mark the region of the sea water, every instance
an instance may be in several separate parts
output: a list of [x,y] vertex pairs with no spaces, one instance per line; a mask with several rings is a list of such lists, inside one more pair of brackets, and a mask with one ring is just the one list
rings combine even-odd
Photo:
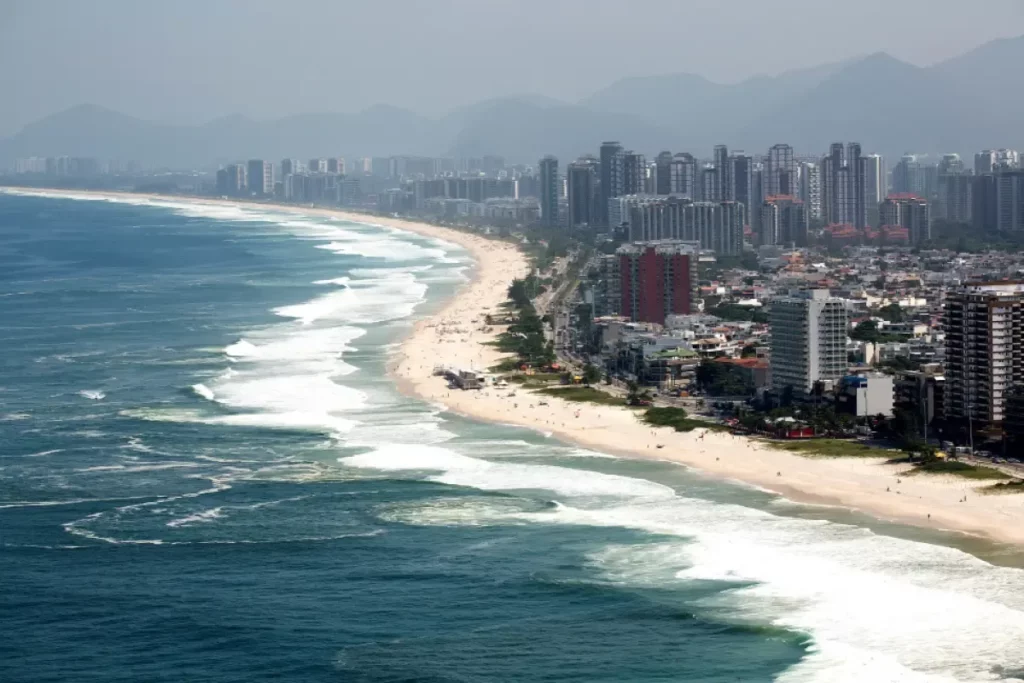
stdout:
[[581,681],[1024,681],[1024,575],[1009,550],[878,522],[839,510],[796,505],[758,489],[715,481],[669,463],[627,461],[564,444],[530,431],[469,421],[398,393],[385,371],[389,356],[415,319],[437,309],[473,271],[468,253],[452,245],[381,227],[261,209],[135,198],[108,201],[46,193],[0,197],[0,682],[245,681]]

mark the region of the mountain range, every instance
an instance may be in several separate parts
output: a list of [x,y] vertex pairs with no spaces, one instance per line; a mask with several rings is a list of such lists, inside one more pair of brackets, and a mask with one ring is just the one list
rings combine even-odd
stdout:
[[80,105],[39,120],[0,142],[0,168],[20,157],[69,155],[138,161],[150,166],[201,167],[252,157],[273,159],[333,155],[351,157],[402,154],[466,157],[499,154],[510,161],[531,163],[549,152],[566,161],[586,153],[595,153],[603,140],[620,140],[628,147],[652,155],[664,149],[707,155],[716,142],[758,153],[779,142],[791,143],[798,153],[818,154],[834,141],[859,140],[865,150],[895,156],[908,152],[969,154],[988,147],[1024,147],[1024,129],[1019,118],[1024,109],[1024,72],[1013,65],[1024,64],[1024,36],[993,41],[952,59],[921,68],[881,52],[853,60],[786,72],[774,77],[758,76],[736,84],[722,84],[688,73],[622,79],[574,104],[536,95],[520,95],[488,100],[434,118],[382,104],[354,113],[310,113],[261,122],[237,114],[196,126],[169,125],[142,120],[95,105]]

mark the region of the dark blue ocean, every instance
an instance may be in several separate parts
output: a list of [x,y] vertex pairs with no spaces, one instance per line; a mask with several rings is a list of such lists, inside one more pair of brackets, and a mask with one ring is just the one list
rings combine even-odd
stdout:
[[1024,571],[992,562],[1000,550],[783,500],[764,491],[709,480],[675,465],[622,460],[574,448],[525,430],[474,423],[398,394],[384,371],[390,351],[416,318],[436,309],[472,271],[468,255],[457,247],[377,227],[265,210],[168,201],[0,194],[0,682],[461,682],[992,681],[1024,678]]

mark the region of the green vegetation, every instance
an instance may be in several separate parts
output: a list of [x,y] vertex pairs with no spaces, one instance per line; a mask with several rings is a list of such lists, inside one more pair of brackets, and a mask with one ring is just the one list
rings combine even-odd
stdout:
[[916,410],[908,410],[902,407],[896,407],[894,411],[893,417],[883,423],[878,430],[879,435],[892,441],[905,451],[911,454],[928,459],[934,458],[934,449],[922,439],[923,426],[921,417]]
[[531,261],[534,268],[541,272],[549,269],[557,258],[562,258],[567,255],[571,242],[570,238],[563,233],[549,233],[543,234],[539,233],[531,236],[531,242],[525,246],[524,250]]
[[549,387],[554,383],[562,384],[563,376],[561,373],[536,373],[531,375],[523,374],[514,374],[504,375],[502,378],[511,384],[515,384],[520,385],[524,388],[544,388]]
[[905,321],[906,317],[901,307],[897,303],[893,303],[879,309],[879,316],[888,322],[893,323],[900,323]]
[[636,381],[630,381],[628,384],[628,391],[626,399],[626,403],[631,406],[653,405],[653,395],[648,389],[642,389]]
[[745,252],[739,256],[734,256],[718,255],[714,264],[708,265],[708,270],[712,273],[735,269],[742,269],[755,271],[759,270],[759,264],[755,252]]
[[1024,480],[1015,479],[1011,481],[992,484],[981,489],[982,493],[990,495],[995,494],[1009,494],[1024,493]]
[[569,386],[571,387],[553,387],[536,389],[534,393],[563,399],[568,401],[586,403],[615,406],[626,406],[625,400],[590,387]]
[[671,407],[659,407],[657,408],[649,408],[641,417],[642,421],[652,426],[667,427],[672,427],[678,432],[688,432],[699,428],[703,428],[715,431],[729,431],[728,427],[720,424],[689,418],[685,410],[681,408]]
[[857,441],[834,439],[815,439],[803,441],[772,441],[768,442],[771,447],[802,455],[834,458],[839,457],[885,457],[885,451],[872,447]]
[[977,230],[970,224],[937,219],[932,223],[931,238],[922,248],[929,249],[945,249],[965,253],[979,253],[991,250],[1013,252],[1024,250],[1024,237],[1011,233],[988,233]]
[[582,376],[583,383],[588,386],[600,382],[602,378],[602,372],[598,367],[588,363],[584,366]]
[[768,314],[761,307],[746,307],[731,303],[718,305],[708,310],[707,313],[720,318],[724,320],[738,322],[751,322],[768,324],[769,320]]
[[489,368],[489,371],[495,373],[502,373],[518,371],[520,364],[520,359],[513,357],[502,359],[502,360]]
[[898,335],[885,334],[880,331],[876,322],[872,320],[867,320],[857,325],[857,326],[850,335],[851,339],[871,343],[878,343],[897,342],[906,341],[905,337]]
[[1006,474],[993,468],[968,464],[956,461],[936,459],[928,459],[919,462],[906,474],[948,474],[978,480],[1004,480],[1010,477]]
[[888,369],[895,372],[916,371],[921,369],[921,363],[913,361],[909,358],[901,356],[897,356],[886,360],[878,366],[884,370]]
[[750,396],[755,393],[755,389],[752,375],[748,370],[729,363],[716,362],[705,358],[697,368],[696,381],[701,390],[712,396]]
[[508,290],[508,296],[510,307],[515,309],[532,308],[532,300],[540,294],[541,280],[531,273],[526,278],[513,280]]
[[519,358],[519,363],[534,366],[548,366],[556,360],[553,345],[544,338],[544,322],[537,314],[532,304],[532,299],[539,287],[538,280],[532,275],[524,279],[515,279],[508,289],[509,301],[518,314],[517,317],[497,339],[494,345],[502,351],[515,354]]

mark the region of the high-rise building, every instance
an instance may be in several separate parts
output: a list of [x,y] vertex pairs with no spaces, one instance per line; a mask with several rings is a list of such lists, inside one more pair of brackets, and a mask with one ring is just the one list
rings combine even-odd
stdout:
[[865,225],[875,227],[880,226],[880,205],[887,194],[886,170],[883,156],[875,154],[861,156],[864,198]]
[[619,153],[614,157],[613,162],[618,168],[616,175],[621,181],[619,194],[623,195],[642,194],[646,192],[645,183],[647,175],[647,167],[644,155],[635,152],[630,149]]
[[558,159],[550,155],[543,158],[539,163],[541,197],[540,198],[541,220],[543,224],[552,227],[559,225],[559,188]]
[[938,176],[954,173],[960,173],[964,172],[965,168],[964,164],[959,154],[951,153],[953,154],[944,154],[938,165]]
[[663,151],[656,156],[655,163],[655,186],[654,193],[660,195],[668,195],[672,194],[672,166],[673,156],[671,152],[667,151]]
[[843,299],[831,297],[828,290],[809,290],[774,299],[770,308],[772,386],[774,391],[782,393],[789,386],[795,395],[809,395],[818,381],[836,382],[847,372],[847,314]]
[[281,174],[282,179],[289,175],[301,172],[301,163],[296,159],[283,159],[280,164]]
[[939,176],[939,200],[937,204],[936,217],[951,221],[965,223],[971,223],[973,219],[973,192],[974,178],[969,172],[961,171],[953,173],[944,174]]
[[637,322],[664,324],[668,315],[686,315],[694,312],[694,294],[697,254],[693,245],[677,242],[655,242],[653,243],[627,244],[619,248],[616,254],[619,262],[620,313]]
[[717,176],[717,169],[713,166],[705,166],[700,171],[700,191],[698,199],[705,201],[715,201]]
[[[829,154],[821,162],[822,208],[824,220],[832,224],[850,224],[858,228],[864,228],[868,225],[867,184],[868,166],[859,143],[851,142],[844,147],[842,143],[835,143],[831,145]],[[876,175],[880,175],[881,171],[879,161]]]
[[[695,216],[693,223],[701,222],[695,226],[692,238],[700,242],[702,248],[713,250],[717,255],[738,256],[744,252],[744,227],[747,221],[747,207],[739,201],[726,201],[716,204],[694,205],[692,211]],[[701,219],[701,212],[711,214],[709,222],[706,217]],[[710,222],[710,229],[701,229],[701,225],[706,225]]]
[[994,208],[995,230],[1006,233],[1014,232],[1019,233],[1024,232],[1024,170],[998,172],[994,174],[994,196],[995,204]]
[[698,199],[697,176],[697,162],[690,153],[678,153],[673,157],[670,167],[670,194],[686,196],[694,200]]
[[992,173],[995,165],[995,150],[985,150],[975,154],[974,165],[975,174],[980,175]]
[[346,174],[346,166],[344,158],[338,157],[327,158],[327,172],[338,174]]
[[594,225],[596,221],[598,208],[598,191],[599,187],[598,178],[600,167],[598,160],[592,157],[585,157],[567,165],[567,187],[568,225],[573,228]]
[[847,224],[852,222],[852,214],[849,210],[848,201],[848,194],[849,184],[846,169],[845,147],[840,143],[835,143],[831,145],[829,154],[821,160],[822,211],[824,220],[830,224]]
[[809,221],[820,221],[822,217],[821,170],[818,165],[811,163],[803,163],[800,167],[800,190],[799,197],[804,202]]
[[892,175],[892,192],[898,194],[915,194],[927,198],[927,181],[925,168],[916,155],[904,155],[898,164],[894,167]]
[[975,174],[980,175],[995,172],[999,170],[1012,170],[1020,167],[1019,154],[1016,150],[1008,149],[1000,149],[996,150],[985,150],[975,155]]
[[865,163],[860,143],[850,142],[847,146],[846,160],[848,171],[847,177],[850,184],[848,192],[848,200],[852,218],[851,223],[857,228],[867,228],[867,202]]
[[912,194],[890,194],[883,203],[880,212],[881,226],[899,226],[907,229],[910,244],[916,246],[920,245],[931,238],[931,231],[930,226],[931,220],[929,204],[927,200]]
[[988,173],[972,177],[971,189],[972,211],[972,227],[979,232],[991,232],[996,230],[997,219],[996,214],[996,175]]
[[324,158],[313,158],[308,163],[308,172],[313,173],[328,173],[328,159]]
[[761,210],[759,241],[760,245],[807,246],[808,226],[807,216],[804,203],[791,196],[772,196],[765,198]]
[[999,425],[1005,417],[1006,401],[1014,384],[1024,375],[1024,283],[1015,282],[967,284],[947,294],[944,320],[946,331],[944,412],[947,420],[972,420],[977,426]]
[[[384,178],[390,177],[391,172],[391,159],[388,157],[371,157],[371,174],[377,177]],[[400,196],[397,200],[398,202],[405,201]]]
[[745,219],[745,207],[738,202],[694,202],[682,196],[628,195],[612,200],[613,215],[620,216],[627,230],[627,238],[632,242],[643,242],[668,240],[698,243],[701,248],[714,251],[720,255],[740,255],[743,250],[743,230]]
[[752,157],[741,152],[736,152],[728,158],[729,170],[728,176],[731,186],[727,194],[729,200],[740,202],[744,207],[747,216],[755,209],[757,201],[753,196],[753,179],[754,161]]
[[504,157],[493,155],[485,155],[482,160],[482,170],[487,176],[497,177],[499,173],[505,169],[505,161]]
[[27,158],[21,158],[16,160],[15,172],[18,174],[41,174],[45,173],[47,168],[46,159],[42,157],[31,157]]
[[350,173],[357,175],[372,175],[372,159],[368,157],[362,157],[356,159]]
[[714,201],[722,201],[732,199],[731,193],[732,187],[731,168],[729,162],[729,153],[726,145],[716,145],[714,149],[714,154],[713,158],[714,166],[714,172],[711,196],[706,196],[704,199]]
[[273,194],[274,188],[274,168],[272,162],[260,160],[249,160],[247,164],[247,179],[248,189],[250,193],[258,195],[267,196]]
[[623,151],[622,145],[615,141],[603,142],[600,148],[600,221],[605,225],[611,225],[608,213],[609,200],[622,194],[621,179],[617,174],[620,169],[615,162],[617,155]]
[[233,196],[241,196],[246,194],[248,188],[247,177],[247,167],[243,164],[232,164],[220,169],[217,174],[217,190],[219,194]]
[[765,195],[764,190],[764,167],[762,163],[755,162],[751,171],[751,205],[748,211],[747,218],[749,226],[753,232],[759,234],[761,229],[760,222],[760,206]]
[[764,162],[764,191],[766,196],[797,196],[797,169],[792,146],[785,144],[777,144],[770,148]]
[[626,238],[631,242],[646,242],[666,240],[682,240],[685,212],[692,202],[681,197],[650,195],[625,195],[612,200],[612,214],[619,217],[625,229]]

